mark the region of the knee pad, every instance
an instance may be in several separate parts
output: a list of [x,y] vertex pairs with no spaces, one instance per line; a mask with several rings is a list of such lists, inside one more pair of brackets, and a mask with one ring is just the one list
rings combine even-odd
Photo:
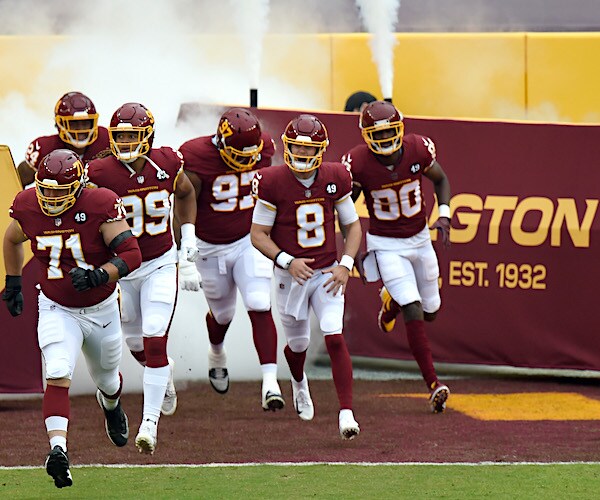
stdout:
[[46,379],[58,379],[65,378],[71,380],[72,376],[72,369],[69,364],[69,359],[66,353],[59,356],[55,356],[51,359],[46,359]]
[[307,350],[309,345],[309,338],[296,338],[288,340],[287,344],[292,352],[299,353],[303,352]]
[[108,396],[112,396],[120,392],[121,384],[121,380],[118,371],[115,369],[114,371],[101,373],[96,376],[94,381],[101,392]]
[[251,311],[264,312],[269,310],[271,306],[270,301],[270,294],[260,291],[256,291],[247,294],[245,298],[245,303],[247,310]]
[[159,314],[155,313],[152,313],[147,315],[143,320],[143,333],[144,337],[158,337],[163,336],[166,332],[170,318],[165,318],[164,315]]
[[340,334],[343,329],[343,316],[336,314],[327,313],[320,319],[320,328],[324,335]]
[[211,312],[215,321],[220,325],[228,325],[233,319],[235,311],[235,307],[222,310],[214,311],[211,306]]
[[141,331],[134,331],[130,330],[126,327],[123,327],[122,332],[125,342],[127,346],[130,351],[138,352],[143,350],[143,339]]

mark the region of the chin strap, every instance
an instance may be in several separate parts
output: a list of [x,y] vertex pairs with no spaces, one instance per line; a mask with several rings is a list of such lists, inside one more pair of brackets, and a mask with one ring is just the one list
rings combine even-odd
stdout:
[[[170,176],[152,160],[152,159],[145,155],[141,155],[140,158],[146,159],[152,167],[156,170],[157,174],[157,178],[160,180],[167,180]],[[129,166],[129,164],[121,160],[121,162],[127,169],[130,173],[130,178],[138,174],[133,168]]]

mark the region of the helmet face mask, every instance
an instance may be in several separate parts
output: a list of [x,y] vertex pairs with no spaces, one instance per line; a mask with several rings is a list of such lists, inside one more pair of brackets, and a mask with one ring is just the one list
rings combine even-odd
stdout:
[[56,104],[55,109],[55,123],[61,140],[66,143],[78,149],[82,149],[93,143],[98,138],[98,115],[95,107],[92,101],[86,96],[79,92],[70,92],[61,97]]
[[249,111],[242,108],[232,108],[222,115],[217,129],[216,140],[220,155],[225,164],[230,168],[236,171],[244,171],[251,170],[260,159],[260,155],[264,145],[259,120]]
[[85,170],[82,162],[78,155],[70,150],[60,149],[51,152],[42,159],[35,176],[36,194],[40,208],[44,214],[53,217],[58,216],[73,206],[85,185]]
[[379,155],[385,156],[389,156],[401,149],[404,132],[403,115],[397,110],[393,104],[386,101],[374,101],[366,106],[361,113],[360,118],[359,125],[362,137],[371,151]]
[[137,103],[126,103],[116,110],[111,119],[109,130],[110,147],[113,154],[116,158],[125,163],[131,163],[140,157],[145,155],[150,151],[154,136],[154,119],[152,114],[144,105]]
[[327,131],[323,123],[315,116],[306,114],[302,114],[290,121],[282,135],[282,139],[284,147],[284,161],[289,168],[296,172],[303,173],[310,172],[319,168],[323,160],[323,155],[329,143]]

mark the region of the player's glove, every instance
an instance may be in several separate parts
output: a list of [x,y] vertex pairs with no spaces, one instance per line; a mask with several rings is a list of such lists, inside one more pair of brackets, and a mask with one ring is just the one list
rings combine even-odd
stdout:
[[77,267],[70,270],[69,272],[74,288],[80,291],[85,291],[109,282],[109,274],[104,268],[98,268],[93,270]]
[[197,260],[199,253],[196,243],[195,229],[194,225],[190,223],[182,224],[181,231],[180,251],[184,258],[189,262],[194,262]]
[[5,290],[2,296],[2,300],[4,300],[10,313],[14,317],[19,316],[23,310],[24,300],[22,292],[22,276],[16,276],[6,275],[6,281]]
[[182,290],[199,291],[201,287],[200,276],[195,264],[187,259],[185,253],[181,249],[179,257],[179,282]]
[[432,229],[436,229],[439,230],[442,242],[445,248],[450,248],[450,219],[446,217],[439,217],[436,222],[432,225]]

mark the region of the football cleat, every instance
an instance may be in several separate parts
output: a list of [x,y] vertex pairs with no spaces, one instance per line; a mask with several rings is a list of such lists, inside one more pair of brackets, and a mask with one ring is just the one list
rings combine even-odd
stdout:
[[314,406],[310,395],[307,377],[305,373],[302,382],[296,382],[292,377],[292,387],[294,407],[300,419],[307,421],[314,419]]
[[157,422],[147,418],[142,421],[142,422],[135,440],[135,444],[140,453],[148,454],[152,455],[154,453],[157,443]]
[[126,414],[122,409],[120,400],[117,404],[116,408],[112,410],[105,409],[102,402],[102,395],[99,389],[96,393],[96,398],[105,415],[105,429],[108,437],[113,444],[118,447],[122,447],[126,445],[128,440],[129,434],[128,419]]
[[68,457],[66,452],[57,444],[48,454],[45,463],[45,467],[48,475],[50,475],[54,480],[56,488],[70,487],[73,484]]
[[385,286],[380,289],[380,296],[382,303],[378,316],[378,325],[380,330],[385,333],[391,332],[395,326],[397,313],[392,310],[392,306],[395,302],[387,290]]
[[174,414],[177,408],[177,395],[176,390],[174,384],[174,360],[170,357],[168,357],[169,366],[170,370],[169,374],[169,378],[165,394],[161,408],[161,414],[169,416]]
[[450,390],[446,385],[442,384],[438,381],[433,384],[434,388],[431,393],[429,400],[430,409],[432,413],[441,413],[445,411],[446,407],[446,403],[448,398],[450,394]]
[[360,432],[359,426],[354,417],[352,410],[348,409],[341,409],[339,415],[339,431],[342,439],[347,440],[351,440],[355,438]]
[[285,402],[282,396],[280,388],[277,382],[265,384],[263,380],[263,384],[261,392],[262,394],[262,407],[264,411],[275,411],[283,409],[285,405]]
[[229,388],[229,380],[228,371],[226,367],[226,354],[224,349],[218,354],[214,353],[210,347],[208,353],[209,381],[215,391],[221,394],[225,394]]

